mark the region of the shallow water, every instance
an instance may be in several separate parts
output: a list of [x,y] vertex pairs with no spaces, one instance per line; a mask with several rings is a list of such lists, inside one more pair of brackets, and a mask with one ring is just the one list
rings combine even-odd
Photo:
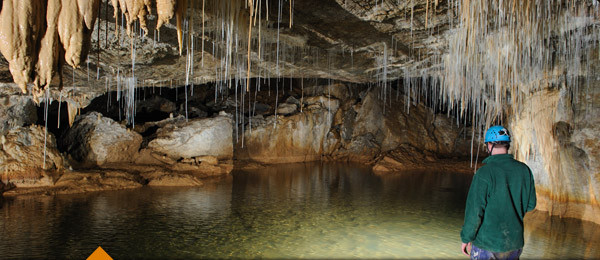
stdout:
[[[230,178],[198,188],[149,188],[47,197],[26,197],[6,198],[0,210],[0,258],[85,258],[100,245],[114,258],[190,258],[255,257],[280,258],[461,258],[459,234],[464,212],[464,202],[471,179],[470,175],[428,172],[410,172],[384,176],[373,175],[369,169],[358,165],[317,163],[280,165],[252,172],[234,172]],[[526,219],[526,243],[523,258],[600,257],[598,246],[600,239],[599,226],[585,222],[552,218],[540,213]]]

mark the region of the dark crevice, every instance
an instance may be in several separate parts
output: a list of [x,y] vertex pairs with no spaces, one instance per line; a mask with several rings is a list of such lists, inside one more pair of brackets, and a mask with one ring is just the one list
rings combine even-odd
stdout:
[[[56,101],[51,102],[48,107],[47,122],[45,120],[45,102],[41,102],[37,109],[37,120],[36,124],[42,126],[47,126],[47,130],[55,136],[57,140],[61,139],[66,132],[69,128],[67,102],[62,102]],[[59,115],[59,106],[60,108],[60,118]]]

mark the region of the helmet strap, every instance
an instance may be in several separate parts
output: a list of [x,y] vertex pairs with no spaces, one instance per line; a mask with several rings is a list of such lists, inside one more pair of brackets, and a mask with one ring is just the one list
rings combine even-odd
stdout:
[[492,155],[493,150],[496,144],[496,142],[491,142],[492,144],[491,150],[490,148],[489,150],[487,144],[486,145],[486,149],[488,149],[488,152],[489,155]]

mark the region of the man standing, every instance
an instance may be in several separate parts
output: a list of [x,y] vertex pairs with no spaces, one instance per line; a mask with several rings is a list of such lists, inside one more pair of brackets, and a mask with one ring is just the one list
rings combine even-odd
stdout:
[[514,159],[508,152],[510,145],[510,137],[508,131],[503,126],[493,126],[486,131],[485,142],[490,156],[483,161],[484,165],[474,175],[467,198],[464,224],[461,231],[462,251],[465,255],[470,255],[471,259],[518,259],[524,246],[523,225],[523,218],[526,212],[533,210],[536,204],[536,196],[533,176],[528,166]]

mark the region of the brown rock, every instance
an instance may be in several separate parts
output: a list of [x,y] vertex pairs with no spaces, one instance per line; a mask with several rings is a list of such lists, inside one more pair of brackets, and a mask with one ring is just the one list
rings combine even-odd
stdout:
[[131,162],[137,157],[139,148],[143,138],[137,133],[128,129],[109,118],[104,117],[95,111],[82,116],[78,116],[74,124],[67,132],[63,144],[70,156],[84,165],[102,165],[108,163]]
[[213,118],[197,119],[167,125],[157,131],[157,137],[148,143],[148,148],[157,153],[164,154],[173,159],[177,160],[180,158],[191,158],[201,156],[213,156],[220,159],[231,159],[233,156],[233,145],[232,136],[233,130],[231,116],[223,114]]
[[44,149],[44,142],[45,136],[44,129],[39,126],[30,126],[28,127],[20,127],[10,130],[4,135],[0,136],[0,164],[1,180],[6,183],[10,182],[15,184],[18,187],[24,187],[45,186],[52,185],[59,171],[63,171],[64,161],[62,156],[57,149],[54,137],[51,133],[47,133],[46,140],[46,149]]
[[383,172],[400,171],[404,169],[405,165],[398,161],[390,157],[386,156],[378,162],[373,166],[373,171],[378,172]]
[[53,188],[58,194],[79,193],[84,192],[125,189],[142,187],[142,179],[138,176],[123,171],[103,170],[104,171],[71,172],[63,174],[58,180]]
[[[338,142],[334,140],[336,136],[328,136],[334,116],[338,108],[339,101],[332,99],[328,102],[326,97],[317,97],[307,100],[316,107],[306,109],[301,113],[285,117],[269,117],[265,120],[253,122],[252,129],[246,129],[245,134],[245,138],[243,147],[239,144],[236,150],[236,158],[239,160],[250,160],[262,163],[277,163],[300,162],[319,160],[324,155]],[[332,106],[330,111],[322,102]]]
[[36,107],[30,96],[10,95],[12,96],[8,96],[0,97],[0,134],[2,134],[13,128],[19,127],[27,125],[34,124],[37,120]]
[[143,175],[148,181],[148,186],[199,186],[203,185],[202,181],[192,175],[179,173],[171,173],[160,171],[155,172],[147,173]]

